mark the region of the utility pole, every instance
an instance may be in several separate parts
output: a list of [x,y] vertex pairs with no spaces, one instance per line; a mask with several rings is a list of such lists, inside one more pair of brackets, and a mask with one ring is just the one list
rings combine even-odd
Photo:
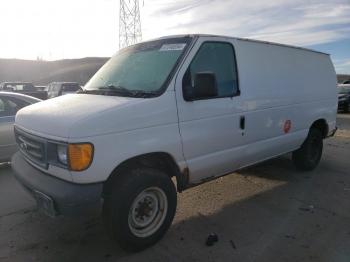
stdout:
[[140,17],[139,0],[120,0],[119,24],[119,49],[123,48],[128,46],[139,42],[142,40],[141,21]]

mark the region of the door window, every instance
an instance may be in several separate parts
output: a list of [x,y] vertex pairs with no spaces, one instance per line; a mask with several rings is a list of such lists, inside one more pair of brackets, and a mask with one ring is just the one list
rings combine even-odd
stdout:
[[235,96],[239,94],[238,80],[235,55],[233,46],[229,43],[219,42],[204,42],[192,61],[184,76],[183,81],[183,87],[190,88],[194,88],[194,81],[196,73],[203,72],[210,72],[215,74],[217,83],[218,91],[218,96],[215,98],[222,97],[230,97]]

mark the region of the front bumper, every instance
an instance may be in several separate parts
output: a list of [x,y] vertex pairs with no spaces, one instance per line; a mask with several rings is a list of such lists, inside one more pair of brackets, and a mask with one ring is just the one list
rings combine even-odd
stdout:
[[30,192],[32,196],[36,199],[39,209],[42,209],[48,216],[67,215],[80,215],[100,210],[102,201],[103,183],[89,184],[78,184],[65,181],[44,173],[30,165],[24,158],[20,152],[17,152],[12,158],[12,167],[15,177],[26,190]]

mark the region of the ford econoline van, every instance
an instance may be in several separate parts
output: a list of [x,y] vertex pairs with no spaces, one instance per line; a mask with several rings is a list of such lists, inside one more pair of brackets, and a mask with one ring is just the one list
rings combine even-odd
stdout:
[[324,139],[334,134],[336,127],[337,95],[335,70],[328,54],[297,47],[245,39],[207,35],[185,35],[167,37],[137,44],[121,50],[104,65],[78,94],[70,94],[24,108],[17,113],[15,124],[15,133],[20,151],[13,156],[12,163],[16,178],[36,199],[39,207],[51,216],[81,214],[87,210],[102,207],[102,216],[108,230],[124,249],[138,251],[156,243],[165,233],[171,224],[176,210],[177,193],[206,181],[231,173],[237,170],[292,151],[292,160],[299,171],[308,171],[316,168],[321,158]]

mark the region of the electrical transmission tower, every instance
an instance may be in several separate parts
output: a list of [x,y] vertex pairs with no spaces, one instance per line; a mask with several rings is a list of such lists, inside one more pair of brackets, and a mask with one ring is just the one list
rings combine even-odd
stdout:
[[141,23],[140,17],[139,0],[120,0],[119,26],[119,49],[123,48],[130,45],[140,42],[142,40]]

